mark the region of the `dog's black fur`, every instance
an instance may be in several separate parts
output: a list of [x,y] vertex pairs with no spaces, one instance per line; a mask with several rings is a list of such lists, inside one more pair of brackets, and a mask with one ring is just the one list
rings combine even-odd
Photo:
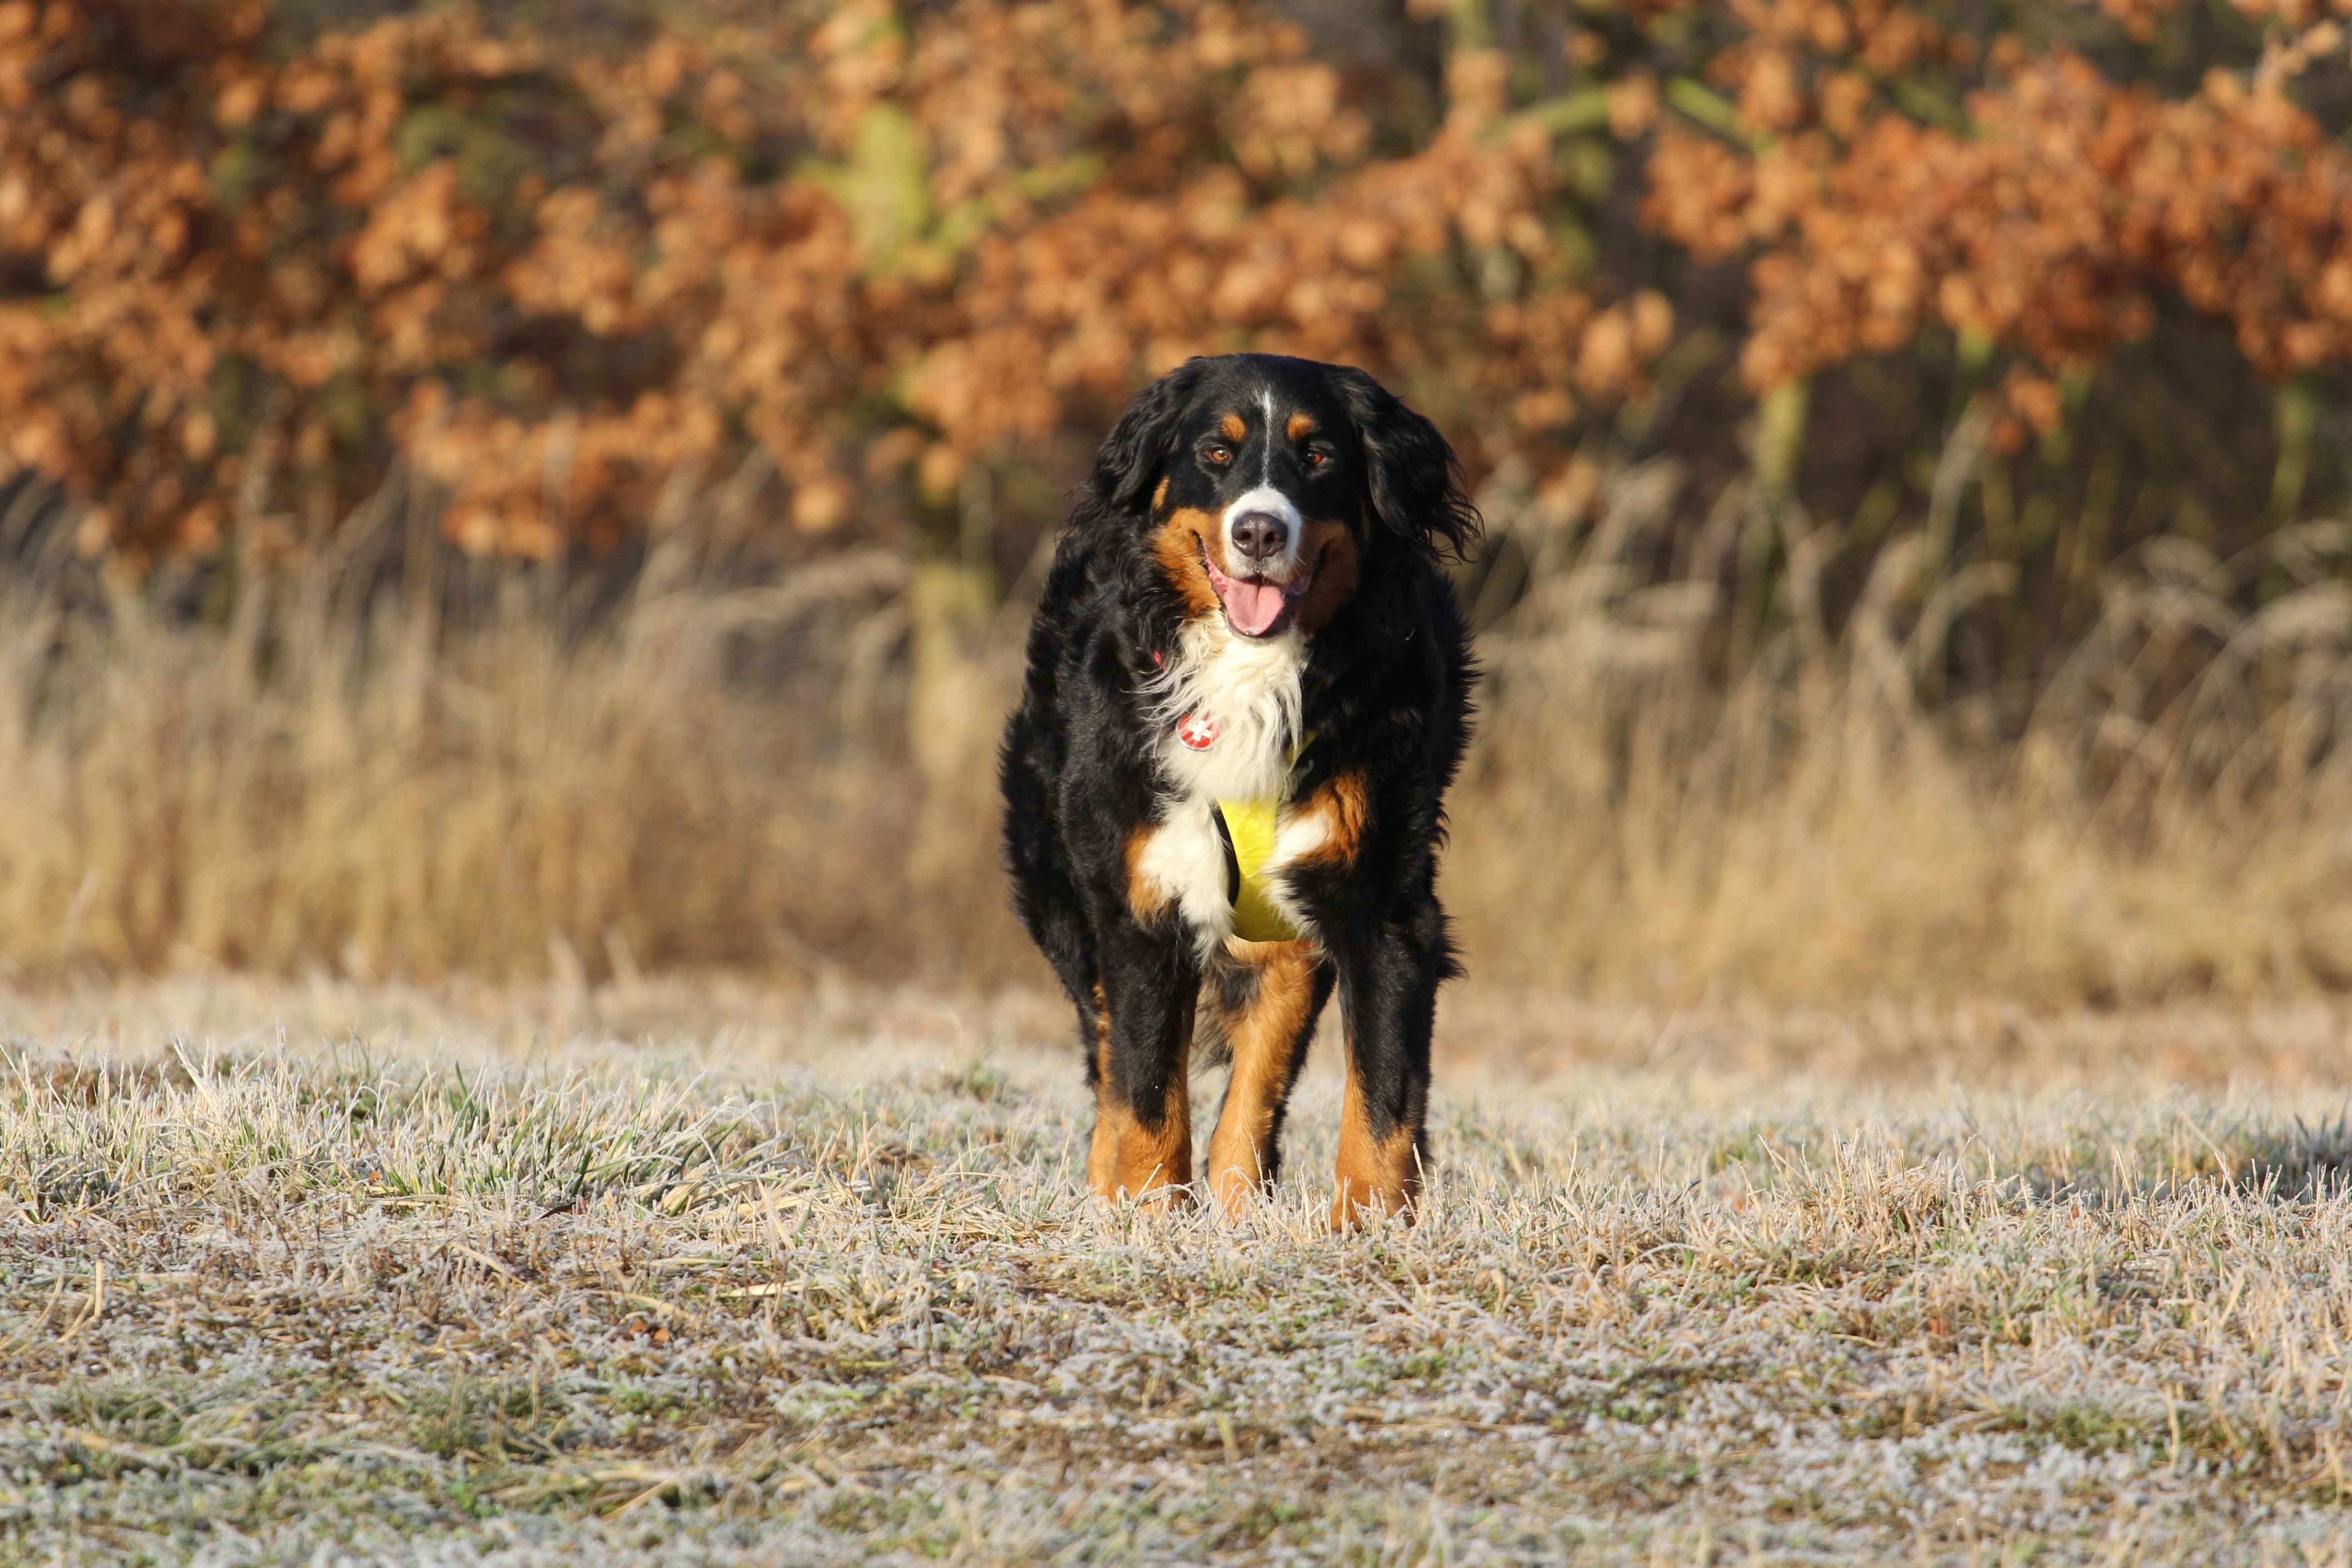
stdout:
[[[1286,800],[1330,803],[1338,848],[1280,872],[1280,883],[1310,934],[1298,972],[1313,978],[1296,1001],[1307,1016],[1286,1058],[1272,1063],[1271,1131],[1255,1179],[1271,1182],[1282,1107],[1315,1017],[1335,983],[1344,1008],[1354,1134],[1407,1162],[1350,1178],[1345,1149],[1335,1222],[1408,1207],[1418,1189],[1435,992],[1458,968],[1433,884],[1444,795],[1464,752],[1475,671],[1463,615],[1440,560],[1478,535],[1458,459],[1433,426],[1359,370],[1255,353],[1193,360],[1139,395],[1105,441],[1061,537],[1028,642],[1025,689],[1002,744],[1001,776],[1014,906],[1076,1005],[1101,1115],[1089,1175],[1106,1196],[1191,1179],[1186,1087],[1196,1005],[1214,1036],[1244,1032],[1262,986],[1250,958],[1206,952],[1175,906],[1139,906],[1133,864],[1137,837],[1168,811],[1171,780],[1160,760],[1171,721],[1152,695],[1189,616],[1218,615],[1184,552],[1234,552],[1231,533],[1192,539],[1253,480],[1282,490],[1330,542],[1297,619],[1308,631],[1299,688],[1308,747],[1294,766]],[[1155,1179],[1134,1180],[1116,1145],[1121,1129],[1160,1150]]]

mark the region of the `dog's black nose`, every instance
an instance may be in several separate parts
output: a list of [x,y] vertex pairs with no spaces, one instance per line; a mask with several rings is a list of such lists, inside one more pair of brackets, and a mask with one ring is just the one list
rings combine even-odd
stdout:
[[1282,519],[1269,512],[1250,511],[1234,519],[1230,530],[1232,543],[1242,555],[1253,561],[1263,561],[1280,554],[1286,546],[1287,528]]

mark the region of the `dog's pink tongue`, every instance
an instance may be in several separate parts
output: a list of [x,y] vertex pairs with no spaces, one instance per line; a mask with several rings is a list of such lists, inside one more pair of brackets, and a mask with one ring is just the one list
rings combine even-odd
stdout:
[[1265,636],[1279,619],[1286,604],[1281,587],[1270,584],[1234,580],[1226,584],[1223,600],[1225,609],[1234,628],[1246,636]]

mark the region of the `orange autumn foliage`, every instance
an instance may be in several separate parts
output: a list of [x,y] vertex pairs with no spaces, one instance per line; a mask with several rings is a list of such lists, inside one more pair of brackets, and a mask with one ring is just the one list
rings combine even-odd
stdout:
[[399,468],[439,488],[447,531],[468,548],[538,556],[624,539],[663,516],[665,487],[760,452],[782,479],[779,514],[811,533],[950,495],[968,467],[1024,461],[1096,431],[1129,391],[1187,354],[1253,346],[1364,363],[1439,408],[1481,472],[1517,458],[1548,494],[1570,489],[1573,454],[1699,320],[1683,298],[1684,259],[1746,268],[1737,353],[1750,388],[1769,388],[1949,329],[2005,352],[2000,446],[2061,417],[2060,381],[2147,334],[2164,300],[2227,321],[2252,367],[2274,378],[2352,359],[2352,160],[2296,93],[2346,51],[2340,26],[2315,0],[2243,0],[2252,48],[2183,94],[2116,62],[2182,14],[2174,0],[2049,0],[2016,11],[2017,32],[1899,0],[1755,0],[1582,12],[1450,1],[1412,8],[1453,28],[1431,111],[1408,126],[1273,6],[1212,0],[813,0],[772,10],[636,16],[628,47],[540,37],[456,6],[305,35],[262,0],[5,0],[0,24],[0,468],[56,479],[94,507],[87,534],[142,552],[211,550],[235,523],[266,551],[318,542]]
[[[1226,4],[965,0],[906,28],[887,5],[846,5],[698,36],[657,29],[642,50],[563,55],[460,8],[383,20],[289,50],[259,0],[11,0],[0,20],[0,407],[8,463],[66,480],[122,542],[142,549],[207,549],[240,505],[288,548],[320,535],[401,462],[446,487],[451,534],[471,547],[546,556],[575,540],[608,543],[656,515],[668,477],[756,443],[789,484],[791,520],[815,531],[847,521],[866,489],[912,471],[936,490],[972,458],[1040,444],[1186,354],[1254,344],[1410,373],[1434,361],[1469,364],[1465,386],[1505,431],[1562,426],[1580,395],[1605,399],[1634,384],[1672,327],[1663,297],[1601,301],[1569,285],[1544,213],[1554,184],[1549,137],[1509,118],[1499,56],[1457,58],[1443,124],[1409,155],[1370,157],[1366,123],[1288,24]],[[1507,258],[1516,283],[1479,297],[1404,285],[1416,261],[1460,251]]]
[[[2181,100],[2109,76],[2072,48],[2029,51],[2011,35],[1982,39],[1940,32],[1924,13],[1873,0],[1742,0],[1733,7],[1748,36],[1714,59],[1710,74],[1736,106],[1728,134],[1707,134],[1686,122],[1664,128],[1652,160],[1646,215],[1661,232],[1701,257],[1750,256],[1754,290],[1742,365],[1753,385],[1777,385],[1859,355],[1893,352],[1932,323],[2011,348],[2044,372],[2084,371],[2151,330],[2159,300],[2168,296],[2229,324],[2246,360],[2269,377],[2342,365],[2352,357],[2352,156],[2290,92],[2312,64],[2343,51],[2342,27],[2296,6],[2251,70],[2210,69],[2197,91]],[[1888,82],[1929,59],[1982,84],[1956,100],[1950,123],[1933,123]],[[2058,422],[2046,375],[2012,374],[2009,411],[2042,431]],[[2102,7],[2143,38],[2176,6],[2165,0],[2105,0]]]

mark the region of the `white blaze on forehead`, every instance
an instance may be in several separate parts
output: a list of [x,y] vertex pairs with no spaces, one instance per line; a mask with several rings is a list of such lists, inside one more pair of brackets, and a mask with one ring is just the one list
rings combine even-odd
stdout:
[[1239,497],[1225,509],[1222,521],[1228,561],[1240,567],[1242,559],[1234,552],[1232,528],[1236,519],[1252,512],[1265,512],[1278,518],[1286,526],[1286,541],[1283,553],[1255,570],[1277,578],[1286,578],[1296,564],[1303,532],[1302,514],[1290,498],[1272,485],[1263,483]]
[[1263,388],[1261,392],[1261,405],[1265,415],[1265,444],[1262,450],[1261,488],[1270,485],[1271,463],[1277,430],[1275,397],[1271,388]]

